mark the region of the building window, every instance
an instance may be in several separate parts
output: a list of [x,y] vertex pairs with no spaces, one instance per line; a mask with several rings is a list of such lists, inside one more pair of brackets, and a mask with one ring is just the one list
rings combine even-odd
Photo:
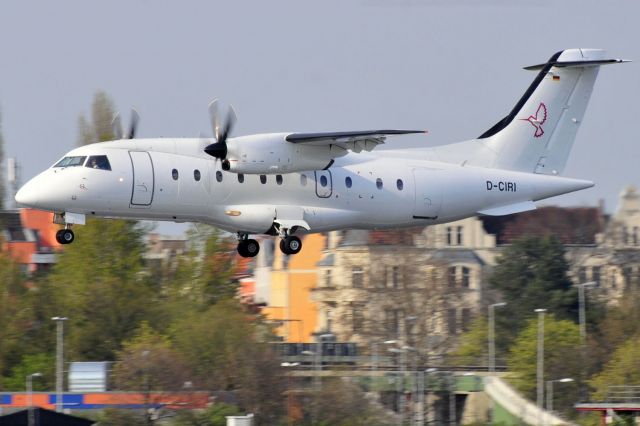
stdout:
[[639,241],[638,240],[638,232],[639,228],[636,226],[633,227],[632,238],[632,242],[634,246],[637,246]]
[[305,174],[301,174],[303,175],[300,175],[300,180],[301,186],[306,186],[307,184],[307,176]]
[[579,267],[578,272],[578,282],[579,284],[586,283],[587,281],[587,272],[585,267]]
[[383,188],[383,182],[381,178],[377,178],[376,181],[376,185],[377,189],[382,190]]
[[363,308],[359,306],[352,306],[352,323],[353,333],[357,333],[362,331],[364,327],[364,315]]
[[446,228],[446,244],[449,246],[453,245],[453,230],[450,226]]
[[457,245],[462,245],[463,241],[463,228],[462,226],[458,226],[457,229]]
[[385,312],[385,327],[390,337],[397,337],[399,333],[399,310],[393,309],[386,309]]
[[449,287],[453,288],[457,286],[456,267],[449,267],[447,271],[448,281]]
[[267,176],[265,175],[260,175],[260,181],[262,184],[266,184],[267,182]]
[[173,180],[178,180],[179,176],[179,174],[177,170],[178,169],[173,169],[172,172],[172,176]]
[[223,178],[223,175],[221,171],[216,171],[216,178],[217,182],[222,182]]
[[397,183],[397,189],[400,191],[404,190],[403,189],[403,183],[402,179],[397,179],[396,185]]
[[593,266],[591,270],[592,280],[596,282],[598,286],[600,285],[601,275],[601,267],[599,266]]
[[467,308],[463,308],[462,311],[462,331],[464,332],[468,332],[471,321],[471,309]]
[[195,181],[200,181],[201,179],[201,173],[198,169],[194,170],[194,177]]
[[238,174],[237,177],[239,183],[243,183],[244,181],[244,174]]
[[394,289],[400,288],[400,270],[399,266],[394,266],[392,267],[391,276],[391,282],[392,288],[396,288]]
[[325,271],[324,278],[324,285],[327,287],[331,287],[332,281],[331,270],[329,269]]
[[470,288],[470,268],[466,267],[462,267],[462,271],[461,284],[463,288]]
[[457,320],[456,309],[454,308],[450,308],[447,312],[447,328],[449,335],[453,335],[457,333]]
[[282,185],[283,181],[283,179],[282,175],[276,175],[276,181],[277,185]]
[[345,185],[347,188],[351,188],[352,186],[352,180],[351,178],[347,176],[345,179]]
[[352,267],[352,287],[357,288],[362,288],[363,286],[363,277],[364,273],[362,267],[356,266],[357,267]]

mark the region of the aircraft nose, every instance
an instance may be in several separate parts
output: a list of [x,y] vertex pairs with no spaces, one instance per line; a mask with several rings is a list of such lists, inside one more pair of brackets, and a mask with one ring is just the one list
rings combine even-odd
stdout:
[[38,188],[34,181],[36,179],[32,179],[22,186],[15,196],[15,200],[18,205],[26,207],[37,207],[39,197],[39,193]]

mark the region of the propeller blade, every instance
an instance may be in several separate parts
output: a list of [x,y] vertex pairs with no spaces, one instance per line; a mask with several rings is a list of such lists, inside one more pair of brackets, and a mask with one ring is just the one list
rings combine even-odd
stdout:
[[237,117],[234,108],[230,104],[229,108],[226,121],[225,121],[219,141],[226,144],[226,140],[232,131],[236,121]]
[[121,140],[123,137],[123,130],[121,122],[120,114],[118,111],[114,116],[111,123],[112,129],[114,136],[115,140]]
[[213,135],[216,140],[219,140],[219,131],[220,127],[219,123],[218,106],[218,100],[217,98],[209,103],[208,108]]
[[135,108],[132,108],[131,113],[131,117],[129,130],[127,135],[127,139],[134,139],[135,137],[138,124],[140,117],[138,113]]

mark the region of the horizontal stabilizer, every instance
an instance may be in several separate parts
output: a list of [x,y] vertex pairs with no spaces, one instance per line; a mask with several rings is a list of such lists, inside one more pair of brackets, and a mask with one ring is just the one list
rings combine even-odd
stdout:
[[524,201],[526,202],[521,202],[507,205],[499,207],[482,210],[477,212],[479,214],[489,216],[501,216],[523,212],[532,210],[536,209],[535,203],[531,201]]
[[630,60],[620,59],[600,59],[598,60],[589,60],[567,61],[552,61],[540,64],[524,67],[525,70],[534,71],[538,71],[548,66],[563,67],[578,67],[591,66],[613,64],[631,62]]

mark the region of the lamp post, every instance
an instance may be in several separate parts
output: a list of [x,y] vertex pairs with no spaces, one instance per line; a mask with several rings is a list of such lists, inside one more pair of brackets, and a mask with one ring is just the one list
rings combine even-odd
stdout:
[[544,317],[546,309],[538,308],[534,312],[538,313],[538,325],[537,348],[537,406],[539,410],[538,415],[538,424],[541,424],[541,417],[543,408],[544,386],[543,388],[544,380]]
[[421,376],[422,390],[419,390],[419,394],[421,399],[420,406],[420,416],[417,422],[418,425],[425,425],[425,410],[427,415],[427,422],[429,413],[428,406],[428,398],[425,396],[428,395],[428,384],[429,374],[437,372],[437,368],[429,368],[421,372]]
[[[287,373],[287,425],[293,425],[293,420],[291,414],[291,373],[289,370]],[[291,362],[282,362],[280,366],[287,368],[291,368],[295,367],[300,364],[296,362],[289,363]]]
[[40,377],[43,375],[39,372],[37,372],[26,376],[26,386],[28,402],[28,426],[34,426],[34,416],[33,409],[32,392],[33,394],[32,385],[32,381],[34,377]]
[[575,380],[572,378],[562,378],[564,379],[551,380],[547,381],[547,411],[550,413],[554,412],[553,411],[553,383],[563,383],[572,382]]
[[490,304],[488,308],[488,319],[489,323],[488,336],[488,341],[489,371],[491,374],[495,373],[495,307],[503,307],[507,305],[506,301],[498,303]]
[[56,322],[56,412],[62,412],[63,408],[63,394],[64,354],[64,322],[69,319],[66,317],[59,317],[57,316],[50,319]]

